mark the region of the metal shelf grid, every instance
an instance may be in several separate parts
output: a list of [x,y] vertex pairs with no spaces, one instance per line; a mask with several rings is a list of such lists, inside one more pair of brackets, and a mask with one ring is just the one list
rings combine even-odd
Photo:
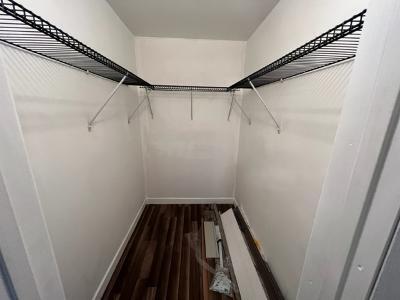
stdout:
[[355,58],[365,18],[366,10],[363,11],[300,47],[279,59],[255,72],[229,87],[229,90],[241,88],[252,88],[249,81],[253,83],[255,87],[258,87],[285,79],[350,59]]
[[105,57],[45,20],[19,4],[12,0],[0,0],[0,40],[4,42],[29,51],[97,75],[118,82],[126,75],[124,84],[133,85],[150,86],[150,84],[124,68]]
[[26,8],[12,0],[0,0],[0,41],[29,51],[85,71],[119,82],[126,76],[123,84],[140,86],[159,91],[213,92],[230,92],[236,89],[247,89],[252,88],[250,80],[254,87],[258,87],[305,73],[353,58],[355,58],[364,22],[366,10],[363,11],[279,59],[237,82],[229,87],[169,85],[152,85],[74,38]]
[[152,89],[156,91],[176,91],[197,92],[228,92],[228,88],[227,87],[223,87],[203,86],[194,86],[174,85],[152,85]]

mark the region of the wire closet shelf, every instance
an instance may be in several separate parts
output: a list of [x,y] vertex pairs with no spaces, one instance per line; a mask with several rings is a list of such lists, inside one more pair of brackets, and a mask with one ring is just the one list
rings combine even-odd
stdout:
[[150,84],[137,76],[79,41],[26,8],[12,0],[0,0],[0,40],[4,42],[40,55],[74,67],[97,75],[114,81],[119,82],[125,77],[124,84],[131,85],[150,86]]
[[231,92],[237,89],[249,89],[253,86],[258,87],[344,61],[355,57],[363,26],[366,10],[363,11],[279,59],[228,87],[211,86],[159,85],[152,85],[136,75],[97,52],[79,41],[26,8],[12,0],[0,0],[0,41],[26,50],[74,67],[126,85],[135,85],[145,87],[149,89],[161,91],[208,92]]
[[364,19],[366,14],[366,10],[363,11],[326,32],[279,59],[255,72],[229,87],[228,90],[244,88],[248,89],[252,87],[251,83],[256,87],[258,87],[279,81],[331,65],[350,59],[355,57],[364,23]]

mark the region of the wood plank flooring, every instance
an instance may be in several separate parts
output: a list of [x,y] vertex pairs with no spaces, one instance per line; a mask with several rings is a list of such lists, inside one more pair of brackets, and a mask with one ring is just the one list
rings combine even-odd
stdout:
[[[211,271],[215,268],[216,259],[205,259],[205,253],[204,234],[202,224],[204,220],[213,220],[213,211],[211,205],[147,205],[126,248],[105,292],[102,299],[119,300],[129,299],[134,300],[138,299],[143,300],[224,300],[233,299],[208,290],[213,275]],[[223,210],[231,208],[230,204],[217,207]]]

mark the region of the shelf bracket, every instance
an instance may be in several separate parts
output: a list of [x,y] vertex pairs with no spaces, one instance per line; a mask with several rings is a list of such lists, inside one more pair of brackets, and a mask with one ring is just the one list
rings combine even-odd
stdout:
[[147,88],[145,88],[147,103],[148,101],[149,111],[152,119],[154,119],[154,116],[150,100],[149,93],[149,88],[145,87]]
[[232,94],[232,98],[229,111],[227,120],[230,121],[230,117],[233,107],[234,104],[236,104],[240,109],[243,114],[247,120],[249,125],[251,125],[251,120],[250,118],[244,110],[242,106],[239,104],[235,98],[235,94],[233,90],[231,93]]
[[191,120],[193,120],[193,92],[191,89],[190,98],[190,102],[191,116]]
[[228,116],[227,120],[230,121],[230,116],[233,108],[234,100],[235,100],[234,97],[234,92],[231,92],[231,98],[230,107],[229,109]]
[[130,123],[135,114],[144,102],[145,101],[147,100],[146,97],[143,97],[143,98],[140,102],[136,107],[133,112],[129,115],[128,120],[128,124]]
[[88,131],[90,132],[92,129],[94,125],[97,118],[104,109],[109,102],[110,102],[112,98],[119,88],[123,83],[127,77],[127,75],[125,75],[113,90],[110,94],[105,102],[96,113],[89,122],[88,125]]
[[128,124],[130,123],[136,113],[143,103],[147,100],[149,107],[149,111],[152,118],[153,120],[153,113],[150,100],[148,93],[148,88],[146,87],[144,87],[146,91],[146,93],[143,98],[130,115],[129,114],[128,120]]
[[276,127],[278,135],[279,134],[280,134],[281,129],[277,121],[271,112],[261,96],[258,91],[255,87],[250,79],[248,81],[254,91],[260,100],[261,102],[264,106],[269,115],[273,121]]

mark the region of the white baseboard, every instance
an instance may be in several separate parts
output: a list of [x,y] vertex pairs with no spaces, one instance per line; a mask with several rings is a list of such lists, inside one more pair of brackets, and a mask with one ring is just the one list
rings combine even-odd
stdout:
[[160,198],[147,197],[146,200],[146,204],[236,204],[236,201],[234,197],[226,197],[206,198],[188,198],[166,197],[158,197]]
[[138,212],[130,226],[117,251],[111,262],[96,291],[91,300],[97,300],[101,299],[106,288],[117,265],[133,232],[146,204],[146,200],[144,200]]

